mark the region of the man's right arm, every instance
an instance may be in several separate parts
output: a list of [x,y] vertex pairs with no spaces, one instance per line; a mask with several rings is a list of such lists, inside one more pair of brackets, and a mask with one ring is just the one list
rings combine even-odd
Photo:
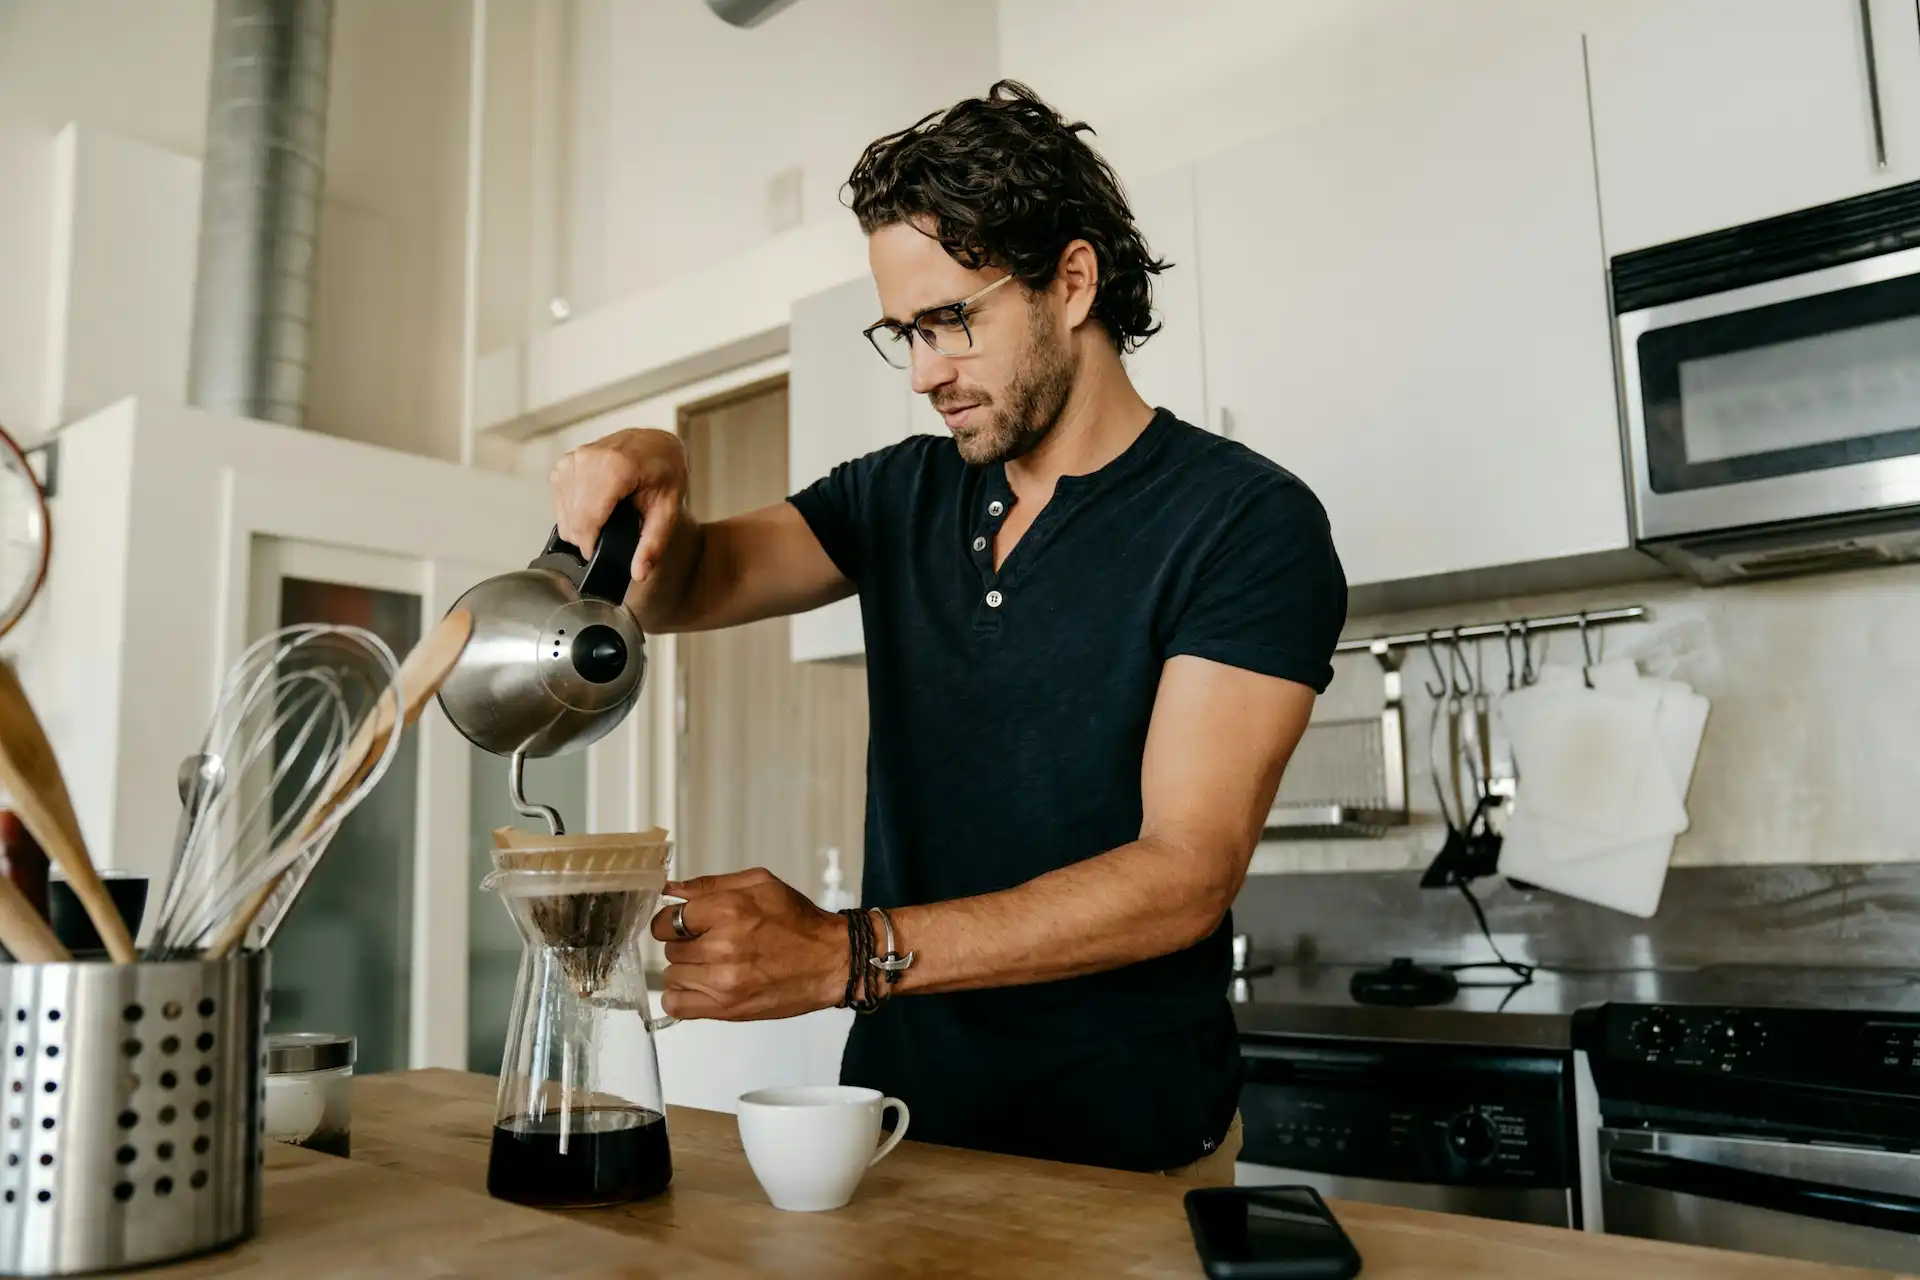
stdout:
[[560,535],[589,554],[609,514],[620,501],[633,501],[642,513],[642,531],[627,602],[645,631],[657,633],[710,630],[808,610],[852,594],[855,586],[834,564],[799,511],[785,502],[705,525],[689,510],[689,472],[684,446],[675,434],[650,430],[628,430],[574,450],[561,459],[551,476]]

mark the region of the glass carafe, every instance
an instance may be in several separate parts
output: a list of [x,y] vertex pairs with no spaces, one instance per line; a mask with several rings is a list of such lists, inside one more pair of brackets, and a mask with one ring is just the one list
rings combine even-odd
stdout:
[[652,1033],[672,1020],[649,1017],[641,943],[665,882],[664,867],[606,849],[553,852],[497,850],[496,867],[481,886],[501,896],[524,941],[500,1077],[487,1187],[496,1198],[551,1208],[608,1205],[641,1199],[662,1192],[672,1178],[666,1120]]

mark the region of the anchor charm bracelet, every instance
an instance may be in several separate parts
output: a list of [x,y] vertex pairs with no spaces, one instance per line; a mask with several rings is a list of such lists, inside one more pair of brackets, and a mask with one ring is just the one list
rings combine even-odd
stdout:
[[870,908],[873,913],[878,915],[883,925],[885,941],[885,950],[883,954],[869,958],[869,964],[885,973],[885,980],[888,985],[896,984],[900,979],[900,975],[914,963],[915,953],[910,950],[902,956],[896,949],[894,930],[890,915],[885,908]]

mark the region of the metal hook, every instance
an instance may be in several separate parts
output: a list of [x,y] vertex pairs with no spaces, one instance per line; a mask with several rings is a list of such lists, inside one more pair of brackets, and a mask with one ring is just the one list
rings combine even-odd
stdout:
[[1523,660],[1521,676],[1521,687],[1530,687],[1537,683],[1538,676],[1534,663],[1531,647],[1529,628],[1525,619],[1521,619],[1517,625]]
[[1447,683],[1452,699],[1463,700],[1476,693],[1473,670],[1468,663],[1462,650],[1459,628],[1455,627],[1450,638]]
[[1583,652],[1583,679],[1586,687],[1591,690],[1594,686],[1591,673],[1594,661],[1591,645],[1588,618],[1586,612],[1582,611],[1578,617],[1578,626]]
[[1512,622],[1502,622],[1503,648],[1507,665],[1506,689],[1509,694],[1516,690],[1516,668],[1512,645],[1514,628]]
[[1424,644],[1428,659],[1436,677],[1440,682],[1438,687],[1430,683],[1424,685],[1429,697],[1437,702],[1447,695],[1449,687],[1445,672],[1442,670],[1434,644],[1435,633],[1430,630],[1425,635]]

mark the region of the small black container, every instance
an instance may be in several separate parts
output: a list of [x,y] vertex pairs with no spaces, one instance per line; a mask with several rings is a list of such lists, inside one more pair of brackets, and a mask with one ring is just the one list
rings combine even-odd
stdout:
[[[72,954],[104,950],[105,945],[95,929],[82,902],[71,884],[63,878],[57,876],[50,880],[48,897],[49,921],[57,938]],[[143,874],[102,870],[99,876],[127,927],[130,936],[137,936],[143,920],[150,878]]]

